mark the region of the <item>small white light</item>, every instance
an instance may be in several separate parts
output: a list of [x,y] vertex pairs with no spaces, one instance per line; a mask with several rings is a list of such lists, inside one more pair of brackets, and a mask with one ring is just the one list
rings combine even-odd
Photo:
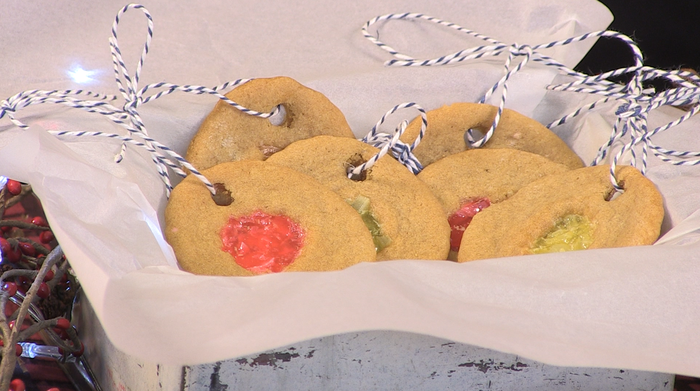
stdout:
[[72,69],[68,70],[67,73],[71,79],[75,82],[79,84],[87,84],[94,81],[93,76],[97,74],[98,72],[94,70],[91,71],[83,69],[80,65],[75,65]]

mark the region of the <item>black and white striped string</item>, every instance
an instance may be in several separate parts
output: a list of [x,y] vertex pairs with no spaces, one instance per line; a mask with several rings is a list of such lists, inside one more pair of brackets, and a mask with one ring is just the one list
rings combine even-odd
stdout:
[[[646,173],[649,151],[661,160],[674,165],[700,165],[700,152],[668,150],[657,145],[652,141],[652,136],[666,131],[688,120],[700,111],[700,77],[688,71],[676,70],[661,70],[644,66],[630,82],[634,87],[629,89],[629,93],[620,89],[609,89],[581,87],[587,83],[581,81],[548,87],[553,90],[602,95],[602,99],[582,107],[555,122],[553,126],[559,125],[584,112],[592,110],[598,105],[609,101],[620,102],[616,110],[616,119],[609,140],[599,148],[596,159],[590,164],[594,165],[602,163],[615,143],[622,140],[628,134],[631,139],[625,143],[612,159],[611,166],[611,177],[616,190],[623,190],[617,184],[614,173],[616,165],[627,154],[631,155],[631,165],[639,168],[642,173]],[[649,113],[662,106],[684,106],[692,108],[675,120],[650,130],[647,125]],[[641,89],[642,83],[653,79],[665,79],[676,86],[659,92],[650,89]],[[634,149],[640,145],[642,149],[639,157]]]
[[[528,45],[506,44],[492,38],[447,21],[419,13],[403,13],[401,14],[389,14],[376,17],[366,23],[362,28],[362,34],[369,40],[396,58],[385,62],[385,66],[437,66],[448,65],[489,56],[498,56],[507,52],[507,56],[504,66],[504,76],[480,99],[479,103],[485,103],[496,91],[501,90],[501,95],[496,115],[490,128],[480,140],[475,139],[471,129],[467,129],[467,138],[472,147],[481,147],[490,139],[500,120],[507,99],[508,87],[508,81],[531,61],[541,62],[548,66],[557,67],[563,74],[576,75],[582,75],[547,56],[536,51],[583,41],[591,38],[608,37],[620,39],[629,44],[635,57],[635,65],[632,69],[638,69],[642,67],[642,55],[638,47],[630,38],[618,33],[609,31],[602,31],[585,34],[563,40],[532,46]],[[427,21],[453,29],[487,42],[489,44],[458,51],[454,53],[427,60],[418,60],[409,55],[403,54],[378,39],[378,35],[370,34],[369,29],[371,25],[392,20],[416,20]],[[612,75],[597,79],[591,79],[591,83],[613,84],[605,80]],[[514,59],[519,56],[525,57],[516,66],[512,65]],[[629,69],[620,72],[629,73]]]
[[[381,149],[379,153],[386,154],[381,152],[385,149],[391,149],[392,153],[396,159],[410,170],[413,174],[417,174],[424,168],[412,152],[420,143],[424,135],[427,128],[427,113],[422,107],[413,102],[407,102],[395,106],[384,114],[371,130],[360,140]],[[388,116],[400,110],[409,108],[413,108],[419,111],[421,119],[421,127],[419,133],[414,141],[409,145],[400,141],[396,134],[392,135],[383,132],[379,132],[379,128],[386,120]]]
[[[380,148],[379,152],[372,157],[366,162],[356,167],[349,167],[347,175],[351,179],[356,179],[362,177],[362,172],[370,169],[378,160],[384,156],[391,150],[397,160],[409,169],[412,173],[416,174],[422,170],[420,163],[417,158],[413,155],[412,151],[421,141],[425,133],[427,126],[427,113],[421,106],[413,102],[407,102],[395,106],[385,113],[368,133],[361,141]],[[391,135],[383,132],[379,132],[379,128],[386,120],[390,115],[400,110],[411,108],[418,110],[421,118],[421,127],[418,135],[411,145],[403,143],[400,139],[408,125],[408,120],[402,120]]]
[[[472,147],[480,147],[489,140],[497,126],[507,99],[507,83],[512,76],[524,68],[529,61],[536,61],[558,69],[560,73],[575,78],[574,82],[547,88],[557,91],[572,91],[604,95],[602,99],[584,106],[564,117],[550,123],[547,127],[558,126],[579,115],[611,101],[618,103],[618,118],[609,142],[600,148],[598,156],[592,164],[599,164],[615,141],[629,133],[633,139],[621,149],[613,160],[610,172],[611,181],[616,190],[623,191],[615,176],[615,166],[625,153],[631,152],[635,166],[637,158],[633,147],[639,144],[643,147],[641,158],[642,173],[646,171],[646,160],[649,149],[661,159],[679,165],[697,165],[698,153],[666,150],[652,143],[650,137],[683,122],[696,113],[698,109],[694,108],[677,120],[651,131],[646,128],[647,115],[649,111],[662,105],[690,105],[698,103],[698,76],[682,71],[667,72],[644,66],[642,54],[638,46],[631,38],[614,31],[603,31],[593,32],[566,39],[532,46],[515,44],[506,44],[492,38],[452,23],[419,13],[404,13],[379,16],[368,21],[362,28],[362,35],[395,58],[385,62],[385,66],[436,66],[453,64],[489,56],[498,56],[507,52],[504,75],[478,102],[484,103],[501,88],[501,95],[496,116],[490,128],[481,140],[475,140],[471,129],[466,129],[466,138]],[[428,60],[419,60],[398,51],[378,39],[378,31],[375,36],[368,31],[371,25],[392,20],[414,20],[427,21],[453,29],[484,41],[486,45],[466,49]],[[537,52],[541,50],[602,37],[622,40],[629,48],[635,65],[591,76],[570,69],[552,58]],[[664,77],[677,85],[677,91],[658,94],[652,89],[644,88],[643,82],[650,79]],[[608,79],[632,74],[630,82],[626,84],[615,83]],[[523,60],[513,67],[512,62],[516,56],[524,56]]]
[[[211,193],[215,194],[216,190],[209,180],[177,153],[148,136],[147,129],[138,112],[140,106],[177,91],[196,94],[211,94],[246,114],[269,119],[280,112],[280,107],[275,107],[271,112],[265,113],[249,109],[229,99],[222,94],[223,90],[234,88],[253,79],[239,79],[210,88],[196,85],[179,85],[163,82],[149,84],[139,90],[138,85],[153,35],[153,19],[147,9],[139,4],[128,4],[119,10],[113,24],[109,41],[113,62],[115,78],[119,91],[125,101],[121,109],[110,102],[116,101],[118,97],[82,90],[34,90],[24,91],[0,102],[0,118],[6,116],[16,126],[24,129],[29,127],[16,118],[17,111],[27,106],[46,103],[60,104],[92,113],[100,114],[127,130],[128,136],[105,132],[51,131],[50,133],[60,137],[102,137],[119,140],[122,144],[121,151],[114,157],[117,163],[123,159],[127,145],[133,145],[144,149],[149,152],[169,195],[172,189],[168,168],[180,176],[186,176],[185,169],[203,182]],[[124,13],[133,9],[141,10],[148,22],[147,34],[143,49],[133,77],[129,73],[128,69],[123,60],[117,37],[117,27]],[[146,97],[148,91],[155,93]]]
[[369,170],[376,162],[387,154],[392,147],[394,145],[398,142],[400,137],[404,132],[408,125],[408,120],[402,120],[396,128],[390,141],[384,144],[381,148],[378,153],[373,156],[365,162],[357,166],[349,166],[347,172],[347,178],[354,180],[359,180],[363,177],[362,173]]

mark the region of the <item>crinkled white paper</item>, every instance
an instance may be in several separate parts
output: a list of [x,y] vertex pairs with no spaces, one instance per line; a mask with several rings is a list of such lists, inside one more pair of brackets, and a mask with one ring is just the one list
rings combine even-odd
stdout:
[[[385,329],[423,333],[521,355],[555,365],[610,367],[700,375],[700,246],[697,232],[700,225],[700,168],[673,166],[651,159],[648,175],[664,194],[667,212],[662,245],[479,261],[466,264],[414,260],[361,264],[339,272],[293,273],[246,278],[195,276],[178,270],[175,257],[160,233],[166,192],[147,153],[130,146],[122,164],[112,161],[120,143],[100,138],[54,138],[44,130],[122,131],[98,115],[47,105],[23,109],[15,115],[31,127],[21,132],[5,118],[0,120],[0,173],[32,184],[44,204],[47,216],[112,342],[123,351],[153,362],[191,364],[236,357],[320,336],[360,330]],[[144,66],[141,84],[163,81],[212,87],[234,79],[288,75],[320,91],[340,107],[357,135],[364,135],[385,112],[398,103],[413,101],[428,109],[458,101],[475,101],[501,77],[504,58],[491,58],[447,67],[384,68],[388,55],[361,36],[360,27],[371,18],[387,13],[420,12],[450,21],[505,42],[535,45],[606,28],[612,18],[607,10],[595,1],[491,1],[430,2],[405,0],[336,2],[313,0],[303,2],[177,1],[145,1],[155,23],[152,47]],[[3,3],[0,99],[28,89],[82,89],[117,94],[108,43],[112,21],[124,2],[24,1]],[[181,153],[216,98],[177,93],[139,108],[150,135]],[[546,123],[573,110],[584,97],[571,93],[544,93],[557,71],[532,64],[511,81],[507,106]],[[482,44],[456,32],[426,23],[395,21],[382,27],[381,40],[417,58],[429,58]],[[610,108],[556,130],[583,156],[590,156],[609,135],[614,113]],[[146,20],[139,11],[129,11],[119,26],[119,44],[132,73],[146,36]],[[699,150],[697,118],[655,139],[664,146]],[[573,67],[593,41],[557,48],[546,53]],[[661,124],[678,117],[676,108],[656,111],[651,120]],[[388,129],[417,113],[408,111],[390,116]],[[89,77],[83,85],[74,81],[68,71]]]

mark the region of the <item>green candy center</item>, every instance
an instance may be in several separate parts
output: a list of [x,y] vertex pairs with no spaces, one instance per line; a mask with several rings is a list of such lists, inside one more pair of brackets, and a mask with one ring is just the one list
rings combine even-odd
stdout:
[[353,208],[360,214],[365,225],[369,230],[372,236],[376,251],[379,252],[391,244],[391,239],[383,233],[379,222],[371,212],[370,207],[370,199],[364,196],[357,196],[354,200],[348,201]]

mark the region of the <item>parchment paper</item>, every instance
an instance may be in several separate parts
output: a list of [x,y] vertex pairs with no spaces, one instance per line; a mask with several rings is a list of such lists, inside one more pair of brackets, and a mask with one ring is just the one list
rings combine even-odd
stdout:
[[[427,334],[521,355],[555,365],[610,367],[700,375],[700,309],[700,260],[698,238],[700,223],[700,169],[670,166],[651,159],[649,174],[665,196],[667,213],[662,245],[479,261],[465,264],[436,261],[407,260],[358,265],[339,272],[293,273],[246,278],[194,276],[179,270],[174,255],[161,234],[161,215],[166,202],[164,187],[146,153],[131,146],[122,164],[112,162],[120,144],[105,139],[56,139],[44,130],[121,131],[105,119],[72,109],[44,105],[21,110],[16,116],[32,127],[22,132],[5,119],[0,120],[0,169],[3,175],[31,183],[44,204],[47,216],[111,341],[122,351],[156,363],[193,364],[237,357],[315,337],[353,331],[387,329]],[[361,36],[360,27],[369,19],[387,13],[420,12],[448,20],[505,42],[540,44],[606,28],[611,20],[610,12],[594,1],[461,1],[429,2],[396,0],[337,2],[314,0],[297,3],[274,1],[145,2],[155,21],[153,41],[140,84],[162,81],[210,86],[234,79],[286,75],[326,94],[343,111],[358,137],[366,133],[385,112],[397,104],[411,100],[429,109],[457,101],[475,101],[501,77],[504,58],[481,60],[448,67],[388,68],[381,64],[390,57]],[[9,1],[0,20],[3,50],[0,71],[2,99],[24,90],[82,88],[104,93],[117,93],[107,41],[120,2]],[[151,136],[181,153],[216,99],[211,97],[174,94],[139,109]],[[517,75],[510,85],[508,106],[545,123],[566,113],[585,98],[571,93],[546,93],[544,87],[555,79],[556,71],[535,64]],[[429,58],[483,43],[429,23],[399,21],[381,26],[381,39],[417,58]],[[614,107],[555,130],[583,156],[589,156],[609,134]],[[119,44],[132,73],[147,33],[145,17],[132,9],[119,24]],[[697,119],[658,137],[659,142],[697,151]],[[546,53],[573,67],[594,41],[554,49]],[[94,72],[87,83],[78,84],[65,73],[78,67]],[[679,115],[676,108],[656,112],[651,120],[666,123]],[[390,116],[389,127],[417,113],[406,111]]]

